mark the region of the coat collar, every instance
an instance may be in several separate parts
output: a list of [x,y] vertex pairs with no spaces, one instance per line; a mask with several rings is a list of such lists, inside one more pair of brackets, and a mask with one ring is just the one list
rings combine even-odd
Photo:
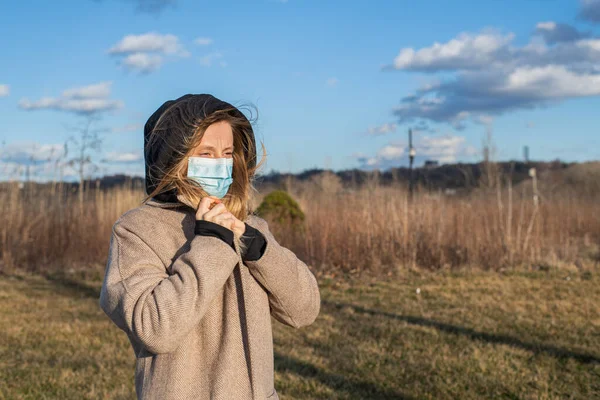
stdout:
[[146,202],[148,205],[161,208],[173,208],[186,206],[195,210],[196,208],[187,198],[180,194],[175,195],[177,200],[171,199],[164,201],[159,200],[153,197]]

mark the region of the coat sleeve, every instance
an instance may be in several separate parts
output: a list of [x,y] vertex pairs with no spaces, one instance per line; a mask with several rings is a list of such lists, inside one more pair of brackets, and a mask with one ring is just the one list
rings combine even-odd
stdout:
[[203,317],[208,307],[239,261],[238,255],[229,245],[219,238],[210,236],[196,235],[191,240],[189,250],[175,258],[171,267],[171,274],[167,272],[164,264],[154,251],[136,234],[117,223],[113,227],[105,275],[99,299],[100,307],[116,325],[149,351],[156,354],[173,352],[180,342]]
[[298,328],[312,324],[320,312],[320,291],[315,277],[304,262],[299,259],[292,251],[280,245],[269,230],[267,222],[261,218],[254,215],[256,228],[263,234],[266,240],[266,247],[262,256],[257,260],[245,262],[253,276],[267,289],[272,316],[282,323],[292,327]]

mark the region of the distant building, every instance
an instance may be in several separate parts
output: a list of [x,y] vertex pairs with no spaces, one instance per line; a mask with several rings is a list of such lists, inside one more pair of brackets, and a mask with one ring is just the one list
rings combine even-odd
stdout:
[[424,164],[424,167],[427,168],[434,168],[439,166],[439,162],[436,160],[426,160]]

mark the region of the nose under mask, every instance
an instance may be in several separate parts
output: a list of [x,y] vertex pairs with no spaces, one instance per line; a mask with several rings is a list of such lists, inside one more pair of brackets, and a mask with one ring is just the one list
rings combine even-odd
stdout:
[[233,158],[213,158],[189,156],[188,162],[187,176],[200,184],[209,195],[221,198],[225,196],[232,182]]

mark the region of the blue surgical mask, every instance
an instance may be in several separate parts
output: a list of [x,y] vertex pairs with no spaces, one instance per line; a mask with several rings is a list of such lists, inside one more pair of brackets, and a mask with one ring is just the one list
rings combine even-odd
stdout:
[[188,159],[188,165],[187,176],[200,184],[207,193],[218,198],[223,198],[226,194],[232,181],[233,158],[214,158],[190,156]]

